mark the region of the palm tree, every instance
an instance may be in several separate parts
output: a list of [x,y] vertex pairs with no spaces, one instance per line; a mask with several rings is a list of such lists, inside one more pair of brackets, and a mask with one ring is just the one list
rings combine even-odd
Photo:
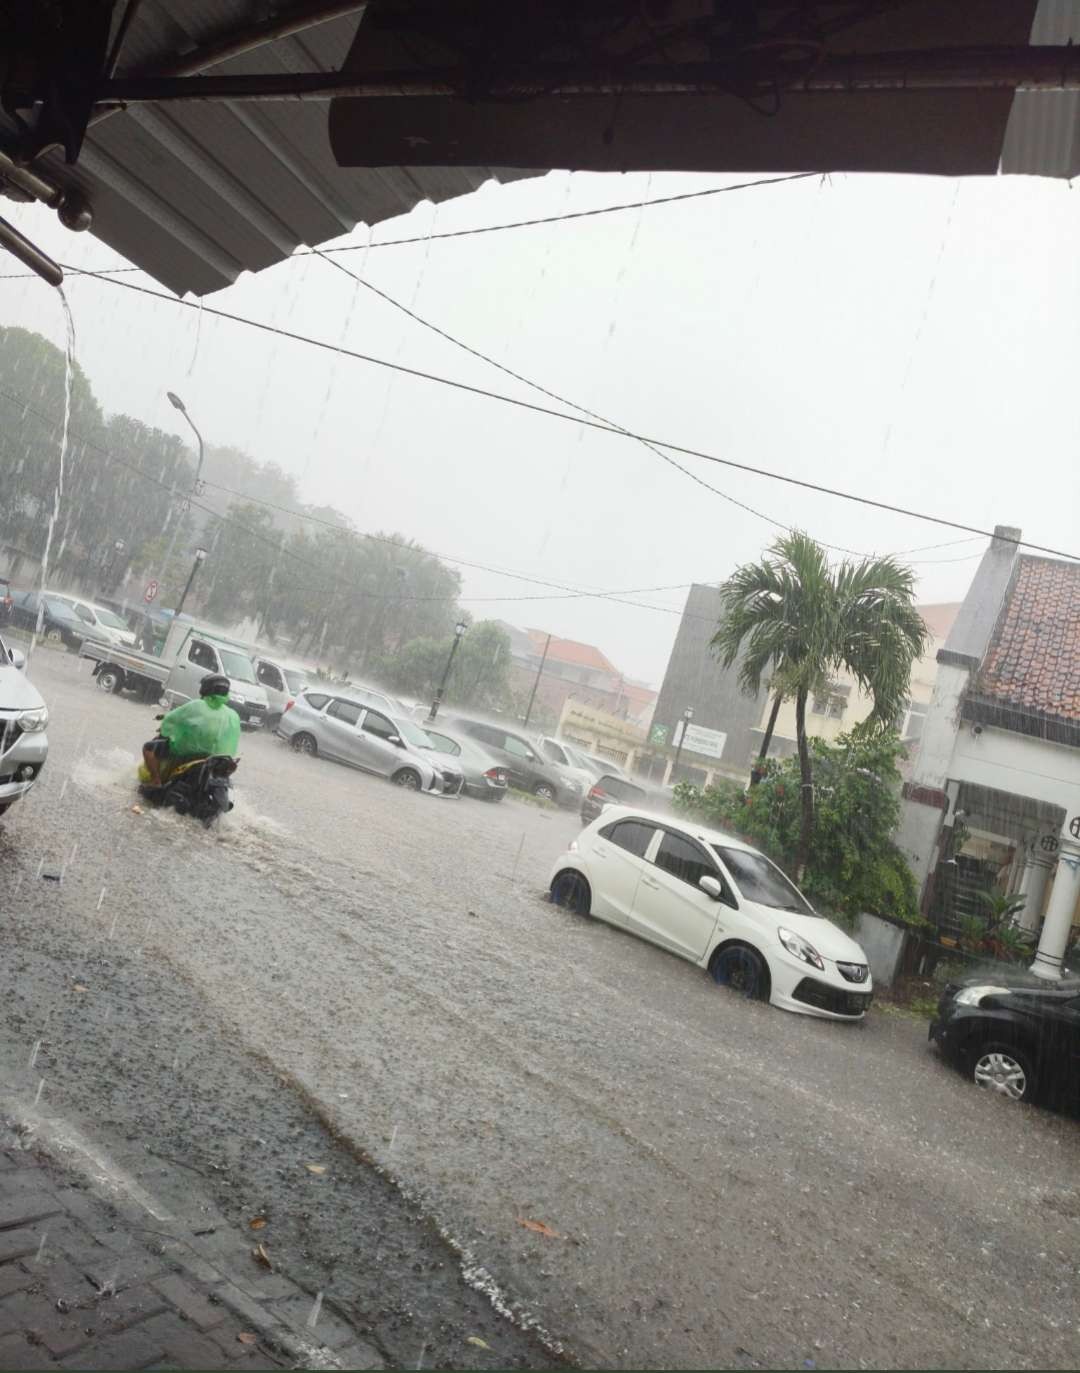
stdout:
[[812,837],[814,818],[813,783],[806,725],[807,698],[843,668],[874,703],[867,727],[887,728],[895,725],[907,695],[911,669],[926,643],[926,629],[913,603],[914,579],[912,571],[890,557],[845,561],[832,569],[823,548],[803,532],[794,531],[776,540],[762,561],[740,566],[721,587],[722,615],[712,646],[725,668],[740,660],[738,678],[744,691],[756,695],[767,676],[778,694],[794,698],[802,793],[800,833],[796,858],[796,880],[803,876]]

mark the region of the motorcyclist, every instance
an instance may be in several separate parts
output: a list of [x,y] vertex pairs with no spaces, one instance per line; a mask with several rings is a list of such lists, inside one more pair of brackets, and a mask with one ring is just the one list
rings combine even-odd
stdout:
[[228,705],[229,680],[222,675],[210,674],[200,683],[200,696],[166,713],[161,722],[159,736],[144,745],[143,759],[146,776],[143,780],[158,788],[163,784],[162,767],[166,764],[173,765],[191,758],[227,755],[234,758],[237,754],[241,732],[240,716]]

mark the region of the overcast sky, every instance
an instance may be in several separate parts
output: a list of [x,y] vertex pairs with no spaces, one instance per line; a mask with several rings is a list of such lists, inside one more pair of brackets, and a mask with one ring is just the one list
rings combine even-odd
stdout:
[[[538,382],[630,429],[981,527],[1018,524],[1029,539],[1061,549],[1080,550],[1080,411],[1075,403],[1080,309],[1080,190],[1031,178],[947,180],[905,177],[833,176],[535,228],[346,254],[347,265],[437,325]],[[777,530],[692,482],[641,445],[345,359],[84,278],[68,279],[80,361],[104,406],[183,433],[163,392],[178,390],[210,442],[233,444],[299,475],[304,499],[337,505],[363,530],[400,532],[441,554],[592,590],[662,587],[725,577],[737,563],[757,557]],[[206,299],[209,304],[525,399],[536,394],[423,329],[315,257],[288,261]],[[679,616],[595,599],[485,600],[543,595],[543,588],[463,568],[469,610],[598,644],[624,672],[660,684]],[[717,176],[558,174],[497,187],[378,226],[375,239],[490,224],[725,184]],[[799,525],[824,541],[872,553],[959,540],[961,534],[692,459],[679,459],[710,483],[785,525]],[[14,207],[4,211],[46,249],[72,265],[115,266],[121,260],[89,236],[68,235],[45,209]],[[922,601],[961,599],[981,541],[914,553]],[[0,280],[0,322],[29,326],[62,342],[61,302],[42,282]],[[682,606],[681,590],[632,597],[669,610]],[[341,242],[365,243],[366,227]]]

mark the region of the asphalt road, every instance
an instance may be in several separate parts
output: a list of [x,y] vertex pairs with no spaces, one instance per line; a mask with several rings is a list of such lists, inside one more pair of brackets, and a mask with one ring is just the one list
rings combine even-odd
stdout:
[[[173,816],[132,812],[136,747],[154,731],[150,708],[99,693],[75,659],[41,650],[31,670],[52,711],[50,762],[40,787],[0,830],[5,880],[0,1015],[5,1089],[53,1109],[118,1151],[176,1153],[220,1181],[218,1203],[272,1208],[278,1256],[365,1314],[391,1358],[401,1363],[551,1364],[560,1348],[585,1365],[620,1367],[1076,1367],[1080,1359],[1080,1139],[1075,1121],[988,1097],[963,1082],[926,1048],[926,1024],[876,1010],[860,1027],[814,1021],[736,999],[685,962],[542,900],[551,862],[577,831],[576,819],[512,801],[496,806],[415,796],[332,764],[296,757],[274,738],[244,736],[237,809],[216,835]],[[328,1151],[327,1187],[300,1175],[312,1150]],[[494,1347],[490,1355],[465,1340],[471,1330]]]

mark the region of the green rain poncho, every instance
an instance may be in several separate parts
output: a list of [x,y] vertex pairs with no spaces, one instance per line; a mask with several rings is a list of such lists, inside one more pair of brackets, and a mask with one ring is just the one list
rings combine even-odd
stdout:
[[239,716],[227,703],[227,698],[219,695],[193,699],[167,713],[161,722],[160,734],[169,741],[171,754],[175,759],[214,755],[237,756],[242,726]]

